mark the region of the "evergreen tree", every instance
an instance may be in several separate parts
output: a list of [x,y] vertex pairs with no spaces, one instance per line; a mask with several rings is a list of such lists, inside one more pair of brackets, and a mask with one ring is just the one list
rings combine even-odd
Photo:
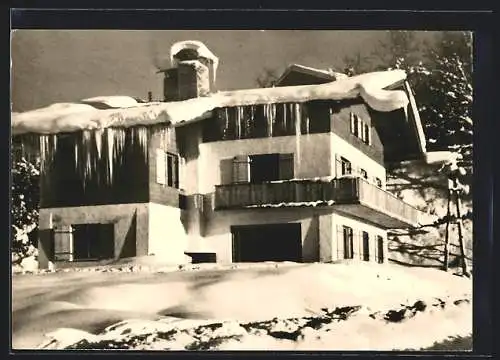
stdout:
[[17,262],[21,261],[23,257],[33,255],[36,251],[36,231],[38,220],[39,196],[39,179],[40,173],[39,161],[32,163],[23,158],[17,160],[13,157],[11,165],[11,174],[12,178],[11,185],[11,244],[12,248],[13,262]]

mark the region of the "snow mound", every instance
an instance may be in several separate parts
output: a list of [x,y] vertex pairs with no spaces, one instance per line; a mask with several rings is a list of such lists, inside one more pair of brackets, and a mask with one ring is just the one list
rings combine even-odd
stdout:
[[312,100],[335,100],[350,99],[362,96],[369,106],[378,111],[391,111],[406,107],[410,101],[404,91],[391,91],[383,89],[404,80],[407,76],[403,70],[394,70],[368,73],[342,79],[325,84],[253,89],[219,92],[207,97],[201,97],[183,101],[162,103],[162,102],[143,103],[134,105],[131,99],[125,101],[123,97],[103,97],[93,98],[112,106],[123,105],[119,108],[99,109],[88,104],[55,104],[45,108],[12,115],[12,131],[14,135],[26,133],[34,133],[45,134],[117,127],[146,126],[159,123],[179,124],[203,119],[209,117],[215,108],[276,103],[295,102],[304,102]]
[[[133,273],[94,272],[54,273],[44,275],[43,283],[38,276],[13,277],[13,348],[35,348],[44,341],[43,334],[48,334],[60,328],[72,328],[96,334],[120,328],[124,330],[122,322],[126,320],[158,321],[162,318],[162,332],[176,320],[175,327],[194,327],[207,322],[218,323],[227,321],[256,322],[277,318],[281,319],[320,316],[324,308],[333,308],[347,306],[362,306],[372,312],[422,300],[428,302],[435,298],[466,297],[472,293],[470,280],[432,269],[412,269],[389,265],[354,263],[340,264],[292,264],[285,266],[274,264],[265,268],[260,264],[240,269],[225,267],[195,271],[181,271],[162,273]],[[143,325],[135,323],[134,330],[140,332]]]
[[99,97],[95,97],[82,100],[83,103],[91,104],[102,104],[107,106],[111,108],[127,108],[137,106],[139,103],[134,98],[126,96],[101,96]]

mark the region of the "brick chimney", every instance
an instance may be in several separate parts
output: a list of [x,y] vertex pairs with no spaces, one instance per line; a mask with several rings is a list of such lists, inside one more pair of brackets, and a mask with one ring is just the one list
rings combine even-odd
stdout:
[[174,44],[171,49],[171,68],[159,71],[164,73],[164,101],[179,101],[197,97],[207,96],[215,91],[215,76],[218,63],[217,57],[210,52],[203,43],[196,41],[185,41]]

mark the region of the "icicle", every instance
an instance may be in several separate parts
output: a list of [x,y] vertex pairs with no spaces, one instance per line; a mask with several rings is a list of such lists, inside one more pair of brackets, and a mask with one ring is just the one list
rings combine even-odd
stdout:
[[242,137],[242,125],[241,121],[242,119],[240,109],[241,108],[240,106],[236,106],[233,110],[234,111],[236,115],[237,127],[237,139],[241,139]]
[[144,127],[139,127],[138,129],[137,127],[137,131],[139,142],[139,143],[143,152],[143,154],[147,155],[148,145],[148,128]]
[[224,136],[226,140],[227,138],[227,133],[229,129],[229,119],[228,108],[226,107],[225,109],[224,107],[225,124]]
[[270,105],[271,113],[271,132],[271,136],[273,135],[274,125],[276,123],[276,119],[277,105],[273,103],[273,104]]
[[94,131],[94,136],[97,152],[97,157],[99,161],[102,157],[103,145],[103,130],[101,129],[97,129],[95,130]]
[[57,151],[57,134],[52,134],[52,153],[51,160],[52,162]]
[[114,129],[112,128],[108,128],[107,130],[106,128],[107,140],[107,158],[108,162],[107,166],[108,172],[108,184],[112,184],[113,173],[114,151],[114,144],[115,136]]
[[282,104],[283,108],[283,126],[286,133],[287,127],[287,116],[288,104],[284,103]]
[[74,159],[75,169],[78,173],[79,169],[80,162],[79,159],[79,151],[78,140],[75,135],[74,148]]
[[300,173],[301,161],[301,120],[300,122],[301,116],[300,118],[301,113],[300,108],[301,110],[301,104],[296,103],[295,105],[294,103],[295,124],[296,147],[297,151],[297,162],[298,166],[297,173]]
[[302,110],[301,113],[301,119],[303,119],[305,123],[305,134],[309,134],[310,132],[310,121],[309,116],[307,110],[307,105],[303,103],[301,105]]
[[116,128],[118,129],[114,129],[114,146],[113,151],[114,155],[114,159],[115,163],[117,160],[120,164],[122,163],[124,148],[125,150],[126,136],[127,130],[122,128]]
[[270,138],[272,135],[272,131],[273,127],[270,106],[269,104],[264,104],[264,111],[267,122],[267,126],[268,128],[267,133]]
[[98,169],[93,168],[92,159],[93,150],[92,146],[92,133],[88,130],[84,130],[82,133],[82,149],[84,153],[84,174],[83,179],[86,183]]
[[47,150],[46,135],[40,135],[39,140],[39,145],[41,161],[40,167],[42,172],[45,172],[48,156]]

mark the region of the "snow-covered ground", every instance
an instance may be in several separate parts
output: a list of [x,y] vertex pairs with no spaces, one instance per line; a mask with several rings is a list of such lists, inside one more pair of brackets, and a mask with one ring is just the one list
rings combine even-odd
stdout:
[[380,350],[429,348],[452,337],[470,337],[472,330],[472,281],[438,270],[363,263],[313,264],[262,263],[254,264],[219,265],[215,264],[189,265],[182,268],[143,267],[141,272],[138,265],[122,265],[121,269],[105,267],[97,271],[78,271],[17,275],[13,275],[12,344],[14,349],[39,348],[90,348],[218,350],[272,349],[283,350]]

